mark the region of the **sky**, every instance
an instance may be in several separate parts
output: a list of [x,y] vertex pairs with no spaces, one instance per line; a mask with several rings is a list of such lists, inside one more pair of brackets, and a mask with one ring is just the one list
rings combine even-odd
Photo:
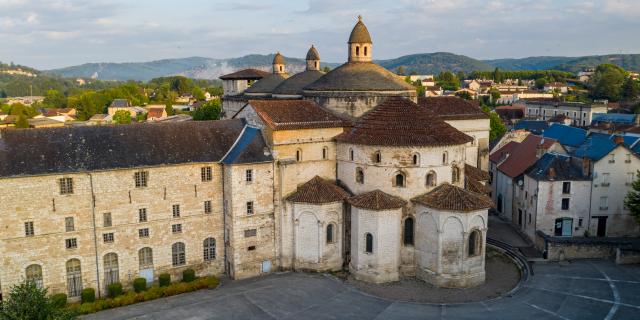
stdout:
[[512,0],[366,0],[362,1],[340,0],[108,0],[0,0],[0,61],[17,63],[41,69],[49,69],[91,62],[136,62],[196,56],[215,58],[239,57],[248,54],[266,54],[278,51],[289,57],[303,57],[312,43],[326,62],[342,62],[346,60],[346,42],[358,15],[362,15],[372,37],[374,59],[387,59],[415,53],[450,52],[480,59],[511,58],[534,56],[574,56],[621,53],[640,53],[640,0]]

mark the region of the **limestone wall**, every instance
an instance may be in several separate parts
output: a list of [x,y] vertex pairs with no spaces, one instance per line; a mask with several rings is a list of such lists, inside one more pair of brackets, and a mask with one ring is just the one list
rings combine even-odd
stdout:
[[[292,239],[295,248],[294,253],[295,260],[293,267],[299,270],[311,270],[318,271],[337,270],[341,269],[342,265],[343,217],[343,202],[332,203],[316,205],[312,204],[295,203],[290,205],[292,212],[290,213],[293,218],[289,223],[293,224],[294,235]],[[333,233],[332,242],[327,239],[327,229],[330,224],[333,225]]]
[[310,100],[314,101],[321,106],[326,108],[339,115],[355,118],[361,116],[368,111],[379,105],[390,96],[400,96],[405,97],[417,103],[417,95],[415,91],[392,91],[378,92],[372,91],[368,92],[360,91],[331,92],[311,91],[304,91],[304,98]]

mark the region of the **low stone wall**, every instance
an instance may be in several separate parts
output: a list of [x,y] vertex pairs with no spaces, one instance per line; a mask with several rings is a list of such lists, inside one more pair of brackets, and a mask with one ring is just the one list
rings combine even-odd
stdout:
[[639,264],[640,262],[640,250],[636,249],[628,248],[618,248],[616,251],[616,256],[615,260],[616,264]]
[[[633,239],[609,238],[588,238],[566,237],[556,237],[547,235],[540,231],[536,233],[535,245],[537,249],[541,250],[548,261],[558,261],[576,259],[616,259],[618,248],[628,248],[632,246]],[[626,253],[622,255],[626,257]]]

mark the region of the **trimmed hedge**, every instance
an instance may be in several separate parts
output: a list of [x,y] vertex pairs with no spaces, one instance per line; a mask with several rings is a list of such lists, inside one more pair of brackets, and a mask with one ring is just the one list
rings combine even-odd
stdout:
[[191,282],[195,280],[196,278],[195,271],[192,269],[187,269],[183,271],[182,276],[182,281],[185,282]]
[[114,298],[102,299],[97,300],[91,303],[73,304],[67,307],[72,312],[84,314],[92,313],[107,309],[114,308],[170,296],[207,288],[214,288],[218,286],[219,281],[215,276],[198,278],[193,281],[188,283],[182,282],[177,282],[164,287],[154,285],[144,292],[137,293],[133,291],[129,291],[124,294]]
[[123,294],[123,288],[121,283],[117,282],[115,283],[113,283],[108,286],[108,293],[109,297],[114,298],[115,298]]
[[67,295],[63,293],[57,293],[59,294],[54,294],[50,296],[50,299],[54,307],[60,308],[64,307],[67,303]]
[[171,278],[169,274],[167,273],[164,273],[160,274],[158,279],[159,281],[159,285],[160,287],[164,287],[169,286],[171,282]]
[[147,287],[147,282],[145,278],[135,278],[133,282],[133,287],[135,292],[138,293],[145,291]]
[[81,301],[84,303],[89,303],[94,302],[96,298],[95,294],[95,290],[92,288],[86,288],[81,291]]

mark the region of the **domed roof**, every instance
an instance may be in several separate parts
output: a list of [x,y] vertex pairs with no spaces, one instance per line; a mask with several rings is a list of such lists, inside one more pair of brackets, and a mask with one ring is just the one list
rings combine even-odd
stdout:
[[282,74],[271,74],[254,83],[254,84],[243,92],[248,93],[270,93],[282,82],[287,78]]
[[277,52],[273,60],[273,64],[285,64],[285,60],[283,55],[282,55],[278,52]]
[[286,94],[293,95],[302,94],[303,88],[314,82],[324,75],[324,73],[320,71],[314,70],[306,70],[308,71],[301,72],[294,75],[281,82],[273,91],[273,94]]
[[403,91],[416,90],[413,86],[400,79],[398,76],[380,66],[370,62],[348,62],[332,70],[308,86],[304,88],[305,90],[320,91]]
[[320,57],[318,52],[314,46],[312,45],[310,49],[308,51],[306,56],[306,60],[320,60]]
[[372,43],[372,41],[369,33],[367,28],[362,21],[362,16],[358,16],[358,21],[354,27],[350,35],[348,43]]

